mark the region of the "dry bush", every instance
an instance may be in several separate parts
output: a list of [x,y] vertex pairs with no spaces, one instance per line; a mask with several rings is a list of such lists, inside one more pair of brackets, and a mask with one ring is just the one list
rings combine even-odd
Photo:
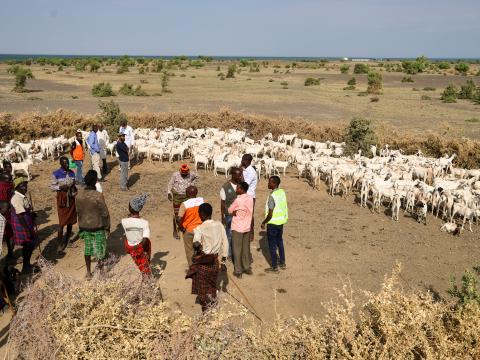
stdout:
[[346,285],[340,293],[340,299],[326,304],[327,314],[323,320],[305,317],[285,319],[279,316],[274,323],[264,325],[261,329],[249,320],[248,312],[233,308],[223,300],[219,308],[203,316],[191,317],[169,308],[167,304],[161,302],[160,289],[155,282],[142,282],[132,274],[120,273],[107,273],[90,281],[70,279],[43,263],[43,271],[33,284],[27,287],[18,303],[18,313],[12,321],[7,351],[8,359],[74,359],[266,359],[475,359],[480,357],[480,308],[477,302],[471,302],[463,306],[434,301],[430,293],[410,293],[401,288],[398,281],[400,266],[395,267],[392,275],[386,279],[379,293],[365,293],[366,301],[356,310],[353,294]]
[[[269,132],[275,136],[288,133],[297,133],[300,137],[318,141],[332,141],[339,142],[344,141],[346,132],[347,123],[331,125],[323,125],[310,121],[288,118],[276,118],[263,115],[232,111],[226,107],[217,112],[171,112],[159,113],[143,112],[127,113],[130,124],[135,127],[163,128],[173,126],[184,128],[216,127],[224,130],[233,128],[247,130],[252,138],[259,139]],[[379,140],[379,147],[387,144],[394,149],[402,149],[407,154],[414,154],[420,149],[426,155],[438,157],[447,154],[456,153],[455,165],[468,168],[480,168],[480,142],[464,138],[450,129],[442,134],[430,133],[421,134],[404,132],[397,129],[380,126],[376,130]],[[89,115],[60,109],[51,113],[26,112],[15,116],[9,113],[0,113],[0,140],[17,139],[23,141],[37,138],[62,135],[69,137],[74,135],[76,128],[89,129],[93,123],[98,122],[98,115]]]

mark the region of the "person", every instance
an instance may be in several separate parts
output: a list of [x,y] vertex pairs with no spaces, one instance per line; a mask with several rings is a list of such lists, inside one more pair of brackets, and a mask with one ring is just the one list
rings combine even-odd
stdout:
[[[279,187],[280,183],[280,178],[277,176],[270,176],[268,183],[268,189],[272,190],[267,200],[265,211],[266,216],[261,225],[261,229],[265,229],[265,224],[267,227],[267,237],[271,259],[271,267],[265,270],[267,272],[274,273],[278,273],[278,266],[284,270],[286,269],[285,256],[283,238],[283,226],[288,222],[288,206],[285,191]],[[277,248],[278,250],[278,257],[277,254]]]
[[220,191],[221,207],[221,218],[226,230],[227,236],[229,243],[229,253],[228,255],[230,259],[232,255],[232,236],[231,229],[232,215],[228,211],[228,209],[233,202],[237,196],[236,190],[238,183],[242,181],[242,172],[240,168],[234,167],[230,170],[231,176],[230,181],[225,182],[222,187]]
[[7,160],[3,160],[2,164],[3,170],[2,172],[6,174],[8,174],[13,177],[14,177],[13,170],[11,162]]
[[22,273],[31,273],[37,269],[31,265],[31,257],[34,249],[37,244],[38,240],[35,223],[36,214],[33,211],[32,203],[26,195],[28,190],[28,180],[24,177],[18,177],[13,181],[15,192],[10,202],[11,208],[11,217],[14,241],[17,246],[22,246],[22,252],[23,260]]
[[246,182],[241,181],[236,188],[237,197],[233,202],[228,209],[228,212],[233,215],[231,227],[232,231],[232,242],[233,252],[234,274],[235,276],[241,278],[243,272],[248,275],[252,275],[250,256],[249,250],[250,246],[250,234],[253,212],[253,198],[247,193],[249,187]]
[[[7,218],[9,214],[10,210],[9,202],[1,200],[0,201],[0,239],[4,238],[8,222],[7,223]],[[1,245],[0,248],[0,256],[2,253],[3,248]]]
[[75,180],[76,180],[76,184],[81,185],[83,184],[83,174],[84,152],[84,148],[82,132],[80,129],[76,131],[75,137],[75,141],[71,145],[70,149],[70,153],[75,164],[77,169]]
[[[13,261],[17,259],[14,255],[13,251],[14,249],[13,236],[13,232],[11,224],[11,220],[10,211],[4,215],[6,221],[4,230],[3,235],[0,239],[6,242],[7,246],[7,260]],[[0,175],[0,201],[5,202],[9,204],[14,193],[12,178],[11,174],[2,172]]]
[[110,140],[108,132],[104,127],[103,123],[100,123],[98,126],[97,136],[100,148],[100,156],[102,163],[102,171],[104,176],[105,176],[108,170],[107,161],[107,153],[106,153],[108,142],[109,144]]
[[182,203],[179,209],[177,220],[177,224],[179,224],[179,228],[183,233],[183,237],[184,245],[188,266],[192,265],[194,229],[203,222],[200,218],[198,209],[200,205],[204,203],[204,199],[201,197],[197,197],[198,189],[194,186],[188,186],[186,192],[187,200]]
[[151,257],[151,247],[149,221],[140,217],[140,212],[143,208],[147,199],[147,195],[144,194],[134,198],[129,201],[129,217],[122,219],[121,223],[125,233],[126,238],[124,242],[125,251],[130,255],[142,274],[146,276],[151,275],[151,269],[150,265]]
[[[134,144],[134,131],[132,127],[128,125],[127,120],[123,119],[120,124],[119,133],[121,133],[125,134],[125,142],[130,152],[132,151]],[[130,161],[128,166],[130,170]]]
[[167,186],[167,194],[168,200],[172,202],[174,214],[173,219],[173,236],[175,239],[179,239],[179,236],[177,228],[177,220],[179,209],[182,203],[187,199],[186,195],[186,191],[187,187],[195,185],[198,177],[195,173],[191,173],[188,165],[183,163],[180,167],[179,171],[174,173],[171,177]]
[[[249,185],[248,195],[250,195],[253,199],[253,204],[255,209],[256,194],[257,180],[258,180],[256,171],[252,164],[253,158],[251,154],[243,154],[241,161],[241,166],[243,170],[243,178],[245,182]],[[254,216],[252,216],[252,220],[250,237],[250,241],[253,242],[254,238]],[[250,260],[253,263],[253,258],[251,252],[250,246],[249,244],[248,249]]]
[[120,188],[123,192],[128,190],[128,181],[129,159],[129,149],[125,141],[125,133],[119,133],[118,140],[116,144],[116,150],[119,157],[120,179]]
[[[67,157],[63,156],[59,158],[60,168],[54,171],[51,176],[51,181],[50,188],[56,192],[57,212],[58,212],[59,226],[57,238],[57,252],[62,255],[68,244],[69,239],[72,234],[72,226],[77,223],[77,215],[75,201],[75,197],[77,193],[77,189],[75,185],[75,173],[69,169],[69,161]],[[66,233],[64,238],[64,229],[66,225]]]
[[95,186],[98,176],[96,170],[89,170],[85,176],[85,188],[80,190],[77,195],[76,201],[79,229],[79,237],[86,242],[84,251],[87,274],[87,278],[92,278],[91,265],[91,256],[95,256],[98,261],[97,267],[101,271],[103,264],[103,260],[106,254],[106,245],[107,237],[110,232],[110,216],[103,195],[97,191]]
[[89,134],[87,141],[88,146],[89,146],[91,158],[91,168],[97,172],[98,180],[101,180],[102,178],[100,167],[100,147],[97,135],[98,127],[95,123],[92,127],[92,131]]
[[[225,229],[220,221],[215,221],[211,219],[213,210],[211,205],[207,203],[203,203],[199,208],[199,213],[202,223],[194,231],[194,249],[195,253],[192,264],[187,273],[186,278],[192,278],[192,294],[197,295],[197,302],[202,306],[202,312],[206,311],[212,306],[216,305],[217,289],[216,284],[219,270],[226,271],[226,261],[228,253],[228,241]],[[221,258],[221,266],[219,266],[219,255]]]

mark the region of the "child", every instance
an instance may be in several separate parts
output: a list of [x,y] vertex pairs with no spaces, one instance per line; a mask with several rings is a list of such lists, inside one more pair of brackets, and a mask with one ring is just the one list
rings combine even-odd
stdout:
[[145,204],[147,196],[145,194],[130,200],[129,205],[130,216],[121,220],[122,225],[124,229],[126,237],[124,244],[126,251],[131,255],[133,260],[138,267],[141,273],[147,276],[151,275],[150,261],[151,259],[151,248],[149,222],[146,220],[140,217],[140,212]]

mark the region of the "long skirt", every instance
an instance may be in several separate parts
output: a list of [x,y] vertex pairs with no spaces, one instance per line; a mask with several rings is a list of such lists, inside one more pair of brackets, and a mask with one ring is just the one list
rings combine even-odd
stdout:
[[72,225],[77,223],[77,217],[76,206],[74,197],[69,197],[67,191],[57,191],[57,209],[59,221],[59,226],[62,227],[66,225]]
[[135,246],[130,246],[125,238],[124,245],[125,249],[131,256],[134,262],[142,273],[150,276],[151,272],[150,262],[151,256],[151,243],[149,239]]
[[217,254],[210,254],[206,255],[205,254],[194,257],[193,262],[187,274],[186,278],[192,278],[192,294],[197,295],[197,301],[202,307],[204,311],[209,307],[215,304],[217,296],[217,279],[219,271],[219,263]]

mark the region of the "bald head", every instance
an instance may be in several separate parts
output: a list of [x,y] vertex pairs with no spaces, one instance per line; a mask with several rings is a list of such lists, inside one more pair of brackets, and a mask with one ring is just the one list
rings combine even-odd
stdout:
[[196,186],[188,186],[186,190],[186,194],[188,198],[195,198],[197,196],[198,192],[198,190]]

